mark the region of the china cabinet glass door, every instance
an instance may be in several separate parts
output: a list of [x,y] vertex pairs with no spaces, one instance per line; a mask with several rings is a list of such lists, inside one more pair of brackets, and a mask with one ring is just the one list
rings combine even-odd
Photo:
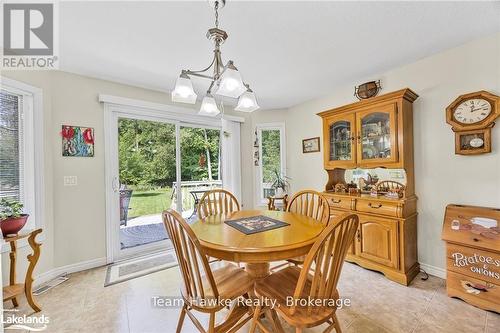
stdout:
[[358,141],[357,158],[359,164],[371,164],[397,161],[397,133],[396,110],[396,104],[391,104],[375,109],[371,109],[357,114],[357,137]]
[[332,117],[327,123],[328,150],[324,153],[328,155],[326,160],[330,166],[334,166],[336,167],[343,166],[347,167],[355,164],[356,153],[354,148],[354,137],[355,129],[354,131],[355,119],[354,114],[350,115],[345,115],[341,117]]

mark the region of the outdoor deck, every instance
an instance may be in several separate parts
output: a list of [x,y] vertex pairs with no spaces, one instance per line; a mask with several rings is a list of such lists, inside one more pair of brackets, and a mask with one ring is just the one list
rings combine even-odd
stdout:
[[[160,241],[168,238],[166,231],[163,224],[161,214],[153,214],[155,215],[138,216],[127,221],[127,226],[120,226],[120,241],[122,249],[134,247]],[[183,212],[183,216],[189,223],[193,223],[197,219],[196,215],[192,215],[192,210]]]

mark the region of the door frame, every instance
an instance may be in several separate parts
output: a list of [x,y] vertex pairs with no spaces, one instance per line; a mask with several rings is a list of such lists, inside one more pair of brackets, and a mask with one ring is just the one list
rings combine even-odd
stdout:
[[[128,105],[112,103],[116,101],[127,100],[122,98],[104,95],[100,95],[99,100],[104,103],[104,127],[105,165],[106,233],[106,263],[111,263],[127,259],[170,249],[172,241],[166,240],[124,250],[120,250],[119,233],[119,210],[115,208],[119,206],[119,198],[118,189],[119,185],[118,138],[118,118],[125,118],[152,121],[163,123],[176,124],[176,181],[179,185],[181,180],[180,153],[180,127],[185,126],[218,128],[222,129],[221,118],[209,118],[195,115],[192,109],[185,109],[173,106],[164,105],[144,102],[144,107],[132,103]],[[182,191],[177,191],[177,202],[182,202]]]

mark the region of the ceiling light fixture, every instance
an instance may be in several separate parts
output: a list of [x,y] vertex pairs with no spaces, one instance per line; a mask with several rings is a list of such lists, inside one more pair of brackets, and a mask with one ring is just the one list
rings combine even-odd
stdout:
[[220,111],[217,106],[216,102],[213,96],[208,92],[206,96],[203,99],[199,112],[200,115],[213,116],[215,116],[220,113]]
[[[215,100],[212,94],[212,89],[217,89],[214,94],[234,98],[239,98],[238,106],[234,109],[238,111],[251,112],[259,108],[255,95],[248,85],[243,82],[241,75],[231,59],[224,65],[221,55],[220,47],[229,35],[223,30],[219,28],[218,10],[225,6],[225,0],[208,0],[213,5],[215,12],[215,28],[208,29],[207,38],[214,42],[214,56],[211,63],[207,68],[198,71],[188,70],[183,70],[177,80],[172,94],[172,101],[194,104],[197,97],[191,81],[191,76],[199,77],[211,80],[210,84],[205,97],[203,99],[199,114],[204,115],[214,116],[220,113]],[[214,74],[208,74],[211,69]]]
[[240,97],[237,105],[235,109],[237,111],[248,112],[252,112],[258,109],[259,109],[254,92],[250,89],[248,85],[246,87],[247,89]]

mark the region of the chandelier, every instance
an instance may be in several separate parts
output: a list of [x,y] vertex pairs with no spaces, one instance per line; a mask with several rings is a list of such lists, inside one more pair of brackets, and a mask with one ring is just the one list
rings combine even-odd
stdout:
[[219,28],[219,17],[218,10],[224,7],[225,0],[208,1],[213,5],[215,12],[215,27],[208,30],[206,37],[214,42],[214,55],[212,61],[208,67],[199,71],[189,70],[182,70],[180,75],[176,81],[175,87],[171,94],[172,101],[192,104],[196,104],[197,95],[194,90],[191,80],[191,76],[198,77],[210,80],[211,82],[202,102],[199,113],[200,115],[215,116],[220,113],[218,106],[212,92],[216,95],[234,98],[239,98],[235,111],[252,112],[259,108],[255,95],[248,84],[244,83],[240,74],[233,61],[229,60],[226,64],[223,63],[220,49],[221,43],[222,45],[229,35],[225,31]]

